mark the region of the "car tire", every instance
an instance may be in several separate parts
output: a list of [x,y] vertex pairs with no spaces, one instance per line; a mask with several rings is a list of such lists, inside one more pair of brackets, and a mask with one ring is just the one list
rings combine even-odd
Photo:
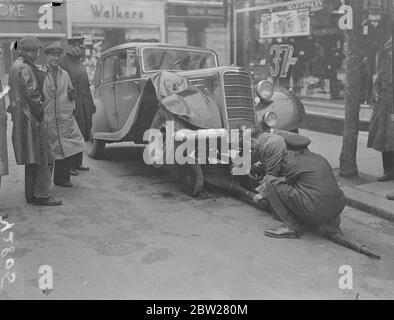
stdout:
[[102,158],[105,150],[105,141],[101,140],[93,139],[92,134],[91,137],[87,143],[88,151],[88,156],[94,159],[98,159]]
[[[186,194],[190,196],[196,196],[202,191],[204,183],[204,178],[202,169],[200,165],[196,164],[187,164],[179,166],[180,172],[179,178],[182,191]],[[180,120],[175,118],[172,114],[163,108],[160,108],[155,115],[152,121],[151,128],[155,128],[161,131],[165,134],[165,125],[166,121],[174,121],[174,130],[175,132],[186,127]],[[153,165],[156,167],[160,167],[162,165]],[[165,142],[165,137],[163,137],[163,142]]]
[[[169,121],[173,121],[174,123],[174,130],[175,132],[180,129],[184,128],[186,127],[182,124],[180,120],[175,118],[172,114],[163,108],[159,108],[154,117],[151,124],[151,128],[156,129],[162,132],[163,136],[163,140],[164,148],[165,151],[166,133],[166,122]],[[157,168],[161,167],[164,165],[157,164],[152,165]],[[165,160],[165,153],[163,153],[163,156]]]
[[197,196],[202,190],[204,186],[204,178],[203,171],[200,165],[196,164],[186,164],[181,167],[181,173],[180,180],[181,188],[183,192],[190,196]]

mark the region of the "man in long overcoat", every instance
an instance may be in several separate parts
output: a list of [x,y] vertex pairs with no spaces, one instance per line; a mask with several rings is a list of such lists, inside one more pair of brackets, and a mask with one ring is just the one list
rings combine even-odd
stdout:
[[82,152],[86,149],[86,144],[73,114],[75,109],[73,88],[70,77],[66,71],[59,67],[60,60],[63,49],[60,43],[56,42],[45,48],[45,52],[47,55],[47,65],[45,78],[43,84],[43,92],[45,99],[43,104],[44,116],[44,120],[47,126],[49,141],[49,147],[51,154],[55,159],[54,180],[55,185],[66,187],[72,187],[70,180],[70,172],[72,165],[74,156]]
[[392,62],[392,41],[386,43],[375,84],[375,87],[377,91],[377,100],[375,103],[370,126],[367,146],[373,148],[382,153],[383,167],[384,175],[378,178],[379,181],[386,181],[394,179],[394,116],[393,93]]
[[345,199],[343,191],[338,186],[331,167],[325,158],[309,151],[307,147],[310,142],[308,138],[297,135],[287,135],[285,141],[288,149],[293,151],[294,155],[287,165],[287,170],[284,178],[279,178],[268,175],[265,179],[266,188],[264,192],[272,213],[282,221],[284,225],[279,228],[265,231],[265,235],[272,237],[283,238],[297,238],[305,225],[314,228],[318,228],[326,225],[332,227],[332,230],[339,226],[339,216],[345,206]]
[[[90,137],[92,125],[92,117],[96,110],[90,90],[90,85],[87,72],[85,67],[81,61],[84,51],[84,37],[79,38],[72,38],[67,40],[69,47],[67,52],[60,64],[63,69],[67,71],[70,76],[75,92],[75,111],[74,115],[85,141],[89,141]],[[83,165],[83,153],[79,153],[75,158],[75,162],[74,169],[85,171],[90,169]]]
[[18,165],[25,165],[25,196],[28,203],[33,202],[37,205],[60,205],[63,201],[50,196],[50,190],[52,170],[52,163],[47,153],[47,138],[45,129],[42,122],[42,103],[43,99],[42,88],[43,73],[34,65],[34,61],[38,57],[39,49],[44,46],[37,38],[30,36],[26,36],[17,42],[17,47],[20,51],[9,72],[10,97],[10,107],[6,110],[12,114],[13,128],[12,139],[15,157]]

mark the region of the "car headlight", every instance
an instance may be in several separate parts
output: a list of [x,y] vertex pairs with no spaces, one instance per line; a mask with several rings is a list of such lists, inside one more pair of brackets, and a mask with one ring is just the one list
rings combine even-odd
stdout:
[[272,127],[276,126],[277,122],[277,114],[275,112],[271,111],[269,112],[267,112],[264,116],[264,121],[267,126]]
[[273,95],[274,91],[273,85],[270,81],[266,80],[261,80],[257,85],[256,89],[257,93],[261,99],[266,100],[270,99]]

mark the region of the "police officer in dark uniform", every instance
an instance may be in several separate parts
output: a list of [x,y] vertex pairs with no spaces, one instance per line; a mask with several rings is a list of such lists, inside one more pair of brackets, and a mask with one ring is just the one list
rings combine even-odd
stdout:
[[[61,68],[65,70],[69,73],[75,92],[75,101],[76,107],[74,115],[85,141],[88,141],[90,137],[92,125],[92,117],[96,110],[90,90],[90,85],[86,69],[81,60],[84,54],[84,40],[83,36],[78,38],[71,38],[67,40],[69,47],[66,54],[63,58],[60,64]],[[75,163],[72,169],[86,171],[90,169],[82,165],[83,157],[83,153],[80,153],[74,157]],[[71,174],[77,175],[77,173],[72,171]]]
[[308,138],[295,134],[285,136],[285,141],[288,149],[295,154],[287,165],[287,171],[284,178],[279,178],[268,175],[265,179],[266,187],[264,191],[265,197],[268,201],[272,214],[280,219],[284,223],[279,229],[270,229],[265,231],[266,236],[281,238],[297,238],[304,224],[316,228],[325,225],[339,226],[339,216],[345,206],[345,199],[343,191],[339,188],[331,167],[325,158],[309,151],[308,146],[311,142]]

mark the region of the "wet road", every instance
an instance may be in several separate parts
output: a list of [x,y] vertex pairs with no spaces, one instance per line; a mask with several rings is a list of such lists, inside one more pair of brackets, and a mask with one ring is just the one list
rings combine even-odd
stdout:
[[[16,281],[10,284],[5,280],[4,288],[0,293],[0,299],[244,299],[302,299],[356,299],[381,299],[394,298],[394,224],[347,207],[343,215],[343,229],[348,238],[361,242],[382,255],[384,259],[376,261],[306,233],[300,240],[266,238],[262,232],[267,228],[279,225],[268,214],[224,194],[206,190],[201,197],[192,198],[183,194],[173,176],[144,165],[139,150],[120,146],[111,146],[106,153],[106,159],[99,161],[85,158],[92,170],[72,178],[73,188],[54,187],[54,194],[63,197],[65,205],[53,208],[30,206],[23,201],[23,169],[13,164],[13,154],[10,148],[10,176],[4,179],[0,195],[0,211],[7,212],[13,226],[15,251],[1,259],[0,276],[5,273],[5,260],[10,257],[15,260]],[[53,290],[42,292],[38,285],[41,265],[50,265],[53,271]],[[339,289],[340,276],[339,268],[344,265],[351,266],[353,274],[352,289]],[[8,244],[0,239],[2,249]],[[9,233],[1,233],[3,239]]]

